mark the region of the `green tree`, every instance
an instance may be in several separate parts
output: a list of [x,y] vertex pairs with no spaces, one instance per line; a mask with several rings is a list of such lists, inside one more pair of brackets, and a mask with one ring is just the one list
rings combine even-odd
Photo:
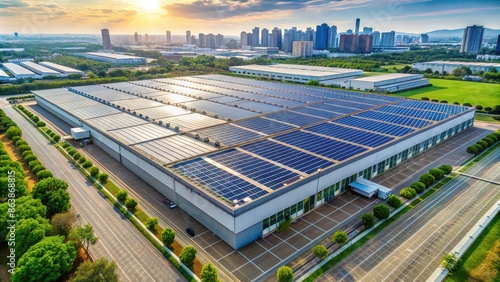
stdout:
[[158,223],[158,218],[156,217],[151,217],[146,220],[146,225],[148,229],[153,230],[155,229],[155,227]]
[[435,180],[441,180],[444,176],[444,171],[441,170],[437,168],[434,168],[429,170],[429,175],[430,173],[433,177],[434,175]]
[[439,169],[443,171],[446,175],[447,174],[451,173],[453,168],[451,167],[453,166],[447,165],[442,165],[438,167],[440,168]]
[[388,218],[390,214],[390,210],[388,206],[384,204],[379,204],[374,207],[374,214],[377,218],[382,219],[386,219]]
[[400,192],[400,195],[405,198],[407,199],[411,199],[416,197],[417,193],[413,188],[405,187],[407,188],[403,188]]
[[184,265],[189,266],[193,264],[197,253],[197,251],[194,247],[189,245],[183,248],[179,256],[180,261],[184,264]]
[[421,193],[426,189],[426,185],[423,183],[419,181],[417,182],[415,182],[410,185],[410,187],[414,189],[417,193]]
[[314,246],[312,250],[312,251],[314,255],[322,260],[326,258],[327,257],[329,252],[327,248],[324,246],[320,244]]
[[127,198],[128,193],[126,192],[128,191],[121,189],[123,190],[121,190],[117,193],[116,197],[120,202],[124,203]]
[[441,265],[451,273],[455,270],[457,265],[460,260],[458,259],[454,253],[452,254],[444,255],[441,261]]
[[43,171],[39,171],[36,175],[37,180],[39,181],[50,178],[53,178],[53,174],[50,171],[46,170],[41,170]]
[[467,149],[467,153],[476,155],[480,152],[477,147],[475,143],[474,145],[469,146]]
[[7,131],[7,137],[10,139],[12,139],[16,136],[22,136],[22,132],[21,129],[16,126],[10,126]]
[[50,233],[53,235],[57,235],[68,236],[70,231],[76,220],[76,217],[74,213],[73,213],[70,208],[70,210],[69,210],[65,212],[55,214],[51,219],[52,232]]
[[[16,224],[15,241],[15,254],[17,258],[20,258],[29,248],[37,243],[42,240],[45,236],[51,230],[51,226],[46,218],[38,217],[36,218],[31,218],[23,219],[19,220]],[[9,241],[9,235],[7,235],[6,240]]]
[[332,237],[332,242],[336,243],[340,245],[344,245],[348,241],[348,237],[346,233],[344,231],[340,230],[339,230],[335,232]]
[[99,168],[98,168],[94,166],[90,168],[90,172],[91,176],[96,177],[99,173]]
[[212,264],[208,263],[202,267],[201,274],[201,281],[204,282],[217,282],[221,281],[218,279],[218,271]]
[[90,245],[94,245],[98,240],[98,237],[94,235],[93,227],[88,223],[83,226],[83,227],[79,226],[70,230],[69,237],[72,240],[76,242],[80,242],[88,254],[88,249]]
[[283,266],[279,268],[277,272],[277,278],[279,282],[292,282],[294,277],[293,271],[290,267],[286,266]]
[[103,173],[99,175],[99,181],[104,184],[105,183],[106,183],[109,177],[109,175],[105,173]]
[[428,173],[424,173],[420,178],[420,182],[424,183],[427,186],[425,187],[430,187],[431,185],[435,183],[436,179],[435,178],[432,174]]
[[363,214],[361,219],[363,224],[364,225],[366,229],[368,229],[374,226],[376,220],[373,214],[369,213],[364,213],[366,214]]
[[20,258],[15,272],[12,277],[12,282],[18,282],[57,281],[60,277],[71,269],[76,257],[76,250],[71,242],[66,242],[63,236],[52,236],[50,237],[46,237],[36,244],[28,249],[28,251]]
[[401,199],[397,196],[392,194],[392,195],[389,196],[388,200],[388,204],[395,208],[401,207],[402,203]]
[[168,247],[169,246],[174,242],[175,238],[175,231],[169,228],[165,228],[162,232],[161,235],[162,241],[164,245]]
[[105,258],[100,258],[92,262],[85,261],[79,265],[75,272],[73,277],[68,281],[73,282],[98,282],[102,281],[111,282],[119,282],[119,277],[117,271],[117,264],[113,261],[109,261]]
[[7,234],[8,220],[15,220],[19,221],[22,219],[42,217],[42,218],[46,216],[47,210],[46,206],[42,205],[41,201],[37,199],[34,199],[30,196],[24,196],[16,199],[15,213],[9,210],[9,203],[7,202],[0,204],[0,242],[4,242]]
[[64,181],[56,178],[50,177],[51,178],[46,178],[37,183],[33,188],[32,196],[36,199],[40,199],[43,204],[47,207],[47,214],[49,218],[54,214],[66,211],[71,207],[70,202],[70,196],[67,190],[68,184]]
[[125,205],[127,209],[132,211],[133,210],[136,208],[137,204],[138,204],[136,200],[132,198],[131,198],[127,200],[126,199]]

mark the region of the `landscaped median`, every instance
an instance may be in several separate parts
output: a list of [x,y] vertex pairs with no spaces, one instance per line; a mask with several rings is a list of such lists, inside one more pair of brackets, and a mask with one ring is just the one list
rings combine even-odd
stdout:
[[[120,194],[121,189],[108,179],[108,175],[104,173],[99,173],[99,169],[95,166],[68,143],[65,142],[59,143],[58,135],[44,125],[39,127],[40,119],[36,122],[27,114],[28,110],[21,105],[12,107],[29,121],[64,155],[71,161],[73,165],[79,169],[82,173],[108,200],[114,206],[149,240],[158,251],[162,253],[181,274],[189,281],[201,281],[195,274],[194,270],[202,275],[207,271],[202,271],[201,265],[195,258],[196,250],[194,250],[194,256],[191,256],[193,247],[189,246],[183,247],[178,256],[173,251],[179,252],[181,246],[176,242],[172,238],[172,242],[168,243],[164,239],[164,234],[172,230],[167,227],[164,231],[158,224],[157,218],[149,216],[137,206],[137,201],[131,198],[127,199],[126,192],[124,199]],[[208,264],[203,269],[211,269],[214,267]],[[176,233],[172,231],[174,238]],[[187,256],[189,259],[182,259]]]

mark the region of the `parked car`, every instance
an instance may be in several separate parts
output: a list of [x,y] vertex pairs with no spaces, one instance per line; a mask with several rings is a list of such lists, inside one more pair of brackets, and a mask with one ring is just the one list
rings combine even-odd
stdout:
[[171,202],[171,203],[168,207],[171,209],[178,207],[177,206],[175,203]]
[[194,230],[190,227],[189,226],[186,230],[186,231],[190,236],[194,237],[195,235],[195,234]]

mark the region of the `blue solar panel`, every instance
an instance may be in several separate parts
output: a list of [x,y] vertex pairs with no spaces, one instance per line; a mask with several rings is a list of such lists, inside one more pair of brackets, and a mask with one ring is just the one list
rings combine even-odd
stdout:
[[462,106],[452,105],[444,104],[446,103],[441,103],[421,101],[410,100],[406,100],[396,105],[401,106],[412,108],[423,109],[440,112],[442,113],[453,114],[453,115],[467,110],[469,108]]
[[330,119],[336,117],[341,116],[341,114],[328,111],[325,111],[308,107],[301,107],[303,108],[299,108],[293,109],[294,112],[298,112],[325,118]]
[[276,137],[274,139],[300,148],[335,160],[341,161],[368,150],[365,148],[347,143],[334,140],[301,131],[297,131]]
[[324,123],[308,128],[307,127],[307,131],[315,132],[321,134],[326,135],[340,139],[346,140],[354,143],[361,144],[367,146],[373,147],[377,147],[388,142],[392,141],[394,138],[382,135],[346,127],[329,123]]
[[343,114],[348,114],[360,111],[360,109],[350,108],[342,106],[338,106],[330,104],[328,104],[324,103],[326,104],[322,104],[310,105],[309,107],[325,110]]
[[318,118],[289,111],[283,111],[265,116],[268,118],[300,126],[303,126],[323,121],[326,119]]
[[395,136],[401,136],[405,135],[414,131],[414,129],[409,128],[375,121],[349,116],[333,121],[336,123],[347,125],[364,129],[368,130],[382,133]]
[[203,186],[231,201],[235,200],[240,201],[247,197],[255,199],[268,194],[268,192],[234,175],[207,162],[199,157],[195,159],[174,165],[173,167],[185,175],[199,183]]
[[256,139],[263,137],[263,135],[228,124],[223,124],[199,130],[192,131],[199,135],[202,139],[208,137],[210,141],[217,141],[228,146],[232,146],[241,143]]
[[438,121],[448,118],[450,116],[447,114],[433,112],[422,110],[412,109],[403,107],[391,106],[383,106],[385,107],[378,108],[375,110],[379,111],[391,113],[400,115],[413,117],[425,119],[429,120]]
[[241,148],[270,160],[277,162],[289,167],[296,169],[305,173],[310,174],[321,168],[325,168],[334,164],[334,163],[289,147],[278,143],[267,140],[263,140],[254,143],[242,146]]
[[390,122],[392,123],[404,125],[409,126],[416,128],[421,128],[429,125],[431,122],[425,120],[407,117],[385,113],[374,111],[367,111],[356,115],[354,116],[358,116],[373,119]]
[[257,102],[246,100],[239,100],[239,101],[227,103],[229,105],[236,105],[241,108],[246,109],[248,109],[263,113],[267,113],[279,111],[284,110],[284,108],[282,107],[268,104]]
[[300,175],[265,161],[251,156],[235,149],[229,149],[231,150],[224,151],[209,155],[207,157],[237,172],[274,190],[278,189],[284,186],[284,184],[288,184],[299,179]]
[[259,117],[260,118],[253,118],[235,122],[237,125],[257,131],[267,134],[272,134],[288,130],[295,128],[295,127],[286,124],[271,120]]

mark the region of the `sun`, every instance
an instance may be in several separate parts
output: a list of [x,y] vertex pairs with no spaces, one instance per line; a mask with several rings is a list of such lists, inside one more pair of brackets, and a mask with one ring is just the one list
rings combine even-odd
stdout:
[[136,3],[137,6],[143,10],[148,13],[157,12],[161,9],[161,4],[159,0],[137,0]]

